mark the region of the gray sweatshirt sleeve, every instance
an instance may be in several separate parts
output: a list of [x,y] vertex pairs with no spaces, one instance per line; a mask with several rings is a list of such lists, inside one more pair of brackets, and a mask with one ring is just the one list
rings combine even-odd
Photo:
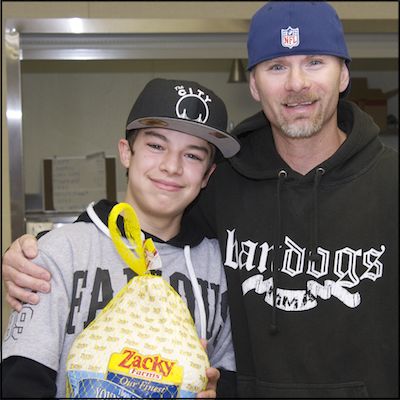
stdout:
[[217,341],[210,352],[210,363],[213,367],[225,369],[231,371],[236,371],[236,366],[232,340],[230,320],[229,314],[227,319],[221,328],[220,332],[218,335]]
[[25,304],[21,312],[13,312],[10,317],[7,331],[4,338],[2,357],[4,359],[11,356],[19,356],[28,358],[46,366],[56,371],[59,369],[59,362],[64,340],[66,320],[68,315],[69,303],[65,277],[66,273],[59,268],[59,260],[53,255],[47,253],[44,249],[46,242],[52,240],[53,253],[57,255],[56,250],[63,240],[54,240],[53,236],[58,236],[50,233],[39,241],[39,255],[34,262],[48,269],[52,275],[52,291],[48,294],[42,295],[39,304],[35,305]]
[[219,247],[216,241],[212,240],[215,262],[211,264],[216,266],[211,273],[220,275],[217,279],[219,281],[220,291],[216,301],[216,318],[214,328],[213,340],[209,341],[208,346],[208,350],[211,366],[221,369],[225,369],[231,371],[236,371],[236,366],[232,340],[231,324],[227,296],[227,286],[224,268],[222,264]]

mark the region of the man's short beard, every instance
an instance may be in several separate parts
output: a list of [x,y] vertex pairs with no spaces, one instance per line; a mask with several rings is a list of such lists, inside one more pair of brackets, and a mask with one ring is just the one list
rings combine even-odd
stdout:
[[323,119],[321,115],[319,115],[313,120],[304,121],[304,123],[288,123],[285,121],[279,125],[284,135],[290,138],[308,138],[313,136],[321,130],[323,122]]

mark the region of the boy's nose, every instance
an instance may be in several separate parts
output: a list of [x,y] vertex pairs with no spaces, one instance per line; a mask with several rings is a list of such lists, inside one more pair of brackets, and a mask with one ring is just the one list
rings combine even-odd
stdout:
[[176,174],[182,174],[183,170],[180,154],[170,153],[166,153],[163,158],[162,162],[160,164],[160,169],[166,172],[171,175]]

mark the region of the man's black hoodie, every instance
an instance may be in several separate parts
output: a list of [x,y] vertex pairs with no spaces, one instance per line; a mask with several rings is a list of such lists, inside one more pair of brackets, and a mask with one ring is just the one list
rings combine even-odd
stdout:
[[228,281],[228,288],[238,375],[238,393],[241,398],[362,397],[386,398],[399,396],[398,379],[398,290],[398,153],[383,145],[378,137],[379,130],[371,118],[352,103],[341,100],[338,109],[338,125],[347,135],[347,139],[333,155],[305,175],[298,174],[286,164],[276,151],[270,125],[262,112],[244,121],[234,131],[241,142],[242,149],[235,157],[219,165],[209,184],[192,210],[192,217],[207,221],[204,229],[219,238]]

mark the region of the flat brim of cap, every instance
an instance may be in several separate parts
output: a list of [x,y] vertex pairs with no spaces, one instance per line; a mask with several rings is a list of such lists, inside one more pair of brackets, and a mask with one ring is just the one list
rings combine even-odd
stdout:
[[197,123],[193,121],[166,117],[143,117],[129,123],[126,128],[127,130],[147,128],[162,128],[177,131],[195,136],[203,139],[215,145],[220,150],[224,157],[229,158],[236,154],[240,148],[239,142],[233,137],[224,131],[218,130],[203,124]]

